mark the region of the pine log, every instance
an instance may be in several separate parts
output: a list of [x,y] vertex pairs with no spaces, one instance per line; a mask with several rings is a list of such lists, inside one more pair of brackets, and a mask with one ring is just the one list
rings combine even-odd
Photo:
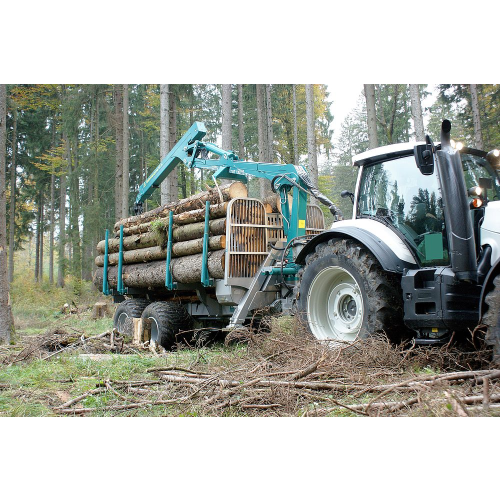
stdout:
[[[173,216],[173,222],[177,225],[184,225],[204,221],[205,219],[205,208],[203,208],[178,214]],[[166,228],[168,228],[169,218],[167,217],[160,217],[138,225],[128,227],[124,227],[124,236],[135,234],[144,233],[150,231],[151,225],[152,222],[159,221]],[[226,217],[228,202],[210,206],[210,219],[217,219]],[[119,237],[119,227],[115,234]]]
[[[127,251],[123,252],[123,263],[128,264],[144,262],[148,262],[165,259],[167,253],[166,248],[159,246]],[[197,239],[179,242],[172,244],[172,253],[173,257],[177,257],[201,253],[203,250],[203,237]],[[224,249],[226,239],[225,235],[217,235],[209,238],[209,250],[213,251],[216,250]],[[119,257],[119,253],[113,253],[108,255],[108,261],[109,265],[113,266],[118,264]],[[104,255],[101,254],[96,257],[95,262],[96,266],[103,267],[104,263]]]
[[[128,251],[165,245],[167,241],[167,235],[166,230],[162,229],[159,231],[153,231],[124,237],[123,244],[124,251]],[[177,227],[173,229],[173,242],[192,240],[203,237],[205,228],[205,222],[198,222]],[[226,218],[209,221],[210,236],[223,235],[226,231]],[[108,253],[115,253],[119,251],[119,238],[108,239]],[[105,240],[98,242],[97,249],[99,254],[103,255],[105,251]]]
[[[164,260],[145,263],[127,265],[123,267],[123,281],[125,286],[139,288],[159,288],[164,287],[165,283],[166,265]],[[201,274],[202,254],[197,254],[188,256],[172,259],[171,268],[174,281],[181,283],[196,283],[201,281]],[[208,268],[210,277],[221,280],[224,276],[225,250],[219,250],[210,253],[208,260]],[[117,284],[117,266],[108,267],[108,282],[111,287],[116,288]],[[103,275],[103,268],[98,268],[94,275],[93,283],[98,289],[102,289]]]
[[[124,250],[131,250],[152,247],[156,246],[159,244],[163,243],[161,235],[156,232],[151,231],[146,233],[133,235],[123,238],[123,246]],[[108,252],[113,253],[119,251],[120,242],[119,238],[108,239]],[[97,251],[103,255],[105,251],[105,240],[101,240],[97,246]]]
[[263,199],[262,202],[264,206],[266,213],[278,213],[280,210],[280,196],[275,194],[268,196]]
[[188,198],[167,204],[139,215],[119,220],[114,227],[115,232],[119,231],[120,225],[127,227],[135,226],[158,218],[167,216],[169,211],[173,211],[174,215],[193,210],[204,208],[206,200],[213,204],[218,204],[236,198],[246,198],[248,194],[247,186],[241,182],[235,182],[231,184],[220,186],[219,189],[213,187],[207,191],[196,194]]

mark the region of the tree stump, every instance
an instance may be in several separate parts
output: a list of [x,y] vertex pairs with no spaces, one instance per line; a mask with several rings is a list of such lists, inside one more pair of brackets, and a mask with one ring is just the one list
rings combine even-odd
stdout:
[[96,320],[102,318],[109,317],[110,313],[108,305],[106,302],[98,302],[93,305],[92,319]]

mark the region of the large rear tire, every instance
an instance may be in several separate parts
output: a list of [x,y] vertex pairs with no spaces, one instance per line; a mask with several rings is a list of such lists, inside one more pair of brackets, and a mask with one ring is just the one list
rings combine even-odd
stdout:
[[192,318],[183,305],[175,302],[153,302],[145,308],[141,316],[144,321],[149,321],[151,325],[151,342],[155,342],[166,349],[169,349],[182,340],[182,332],[187,332],[192,330],[193,326],[193,322]]
[[487,326],[487,331],[485,339],[487,344],[493,346],[493,364],[500,367],[500,274],[493,279],[492,288],[487,294],[485,298],[485,303],[487,304],[488,308],[482,319],[482,323]]
[[332,239],[327,242],[318,244],[314,252],[306,256],[306,264],[299,275],[300,282],[298,300],[298,312],[304,323],[315,337],[320,340],[352,342],[359,338],[363,339],[373,334],[384,333],[391,338],[402,335],[406,330],[403,324],[403,309],[402,294],[398,277],[384,271],[377,260],[369,250],[355,240]]
[[115,312],[113,322],[114,327],[122,334],[128,335],[132,335],[133,331],[133,323],[132,318],[140,318],[143,311],[148,305],[150,301],[146,299],[127,299],[119,304]]

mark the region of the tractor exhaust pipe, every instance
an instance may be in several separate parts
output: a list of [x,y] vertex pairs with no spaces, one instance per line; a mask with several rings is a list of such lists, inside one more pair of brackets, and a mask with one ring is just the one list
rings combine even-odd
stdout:
[[451,124],[448,120],[443,120],[441,134],[441,150],[436,151],[437,163],[437,173],[440,181],[444,214],[452,269],[459,280],[477,281],[477,268],[474,236],[466,187],[460,153],[452,147],[450,138]]

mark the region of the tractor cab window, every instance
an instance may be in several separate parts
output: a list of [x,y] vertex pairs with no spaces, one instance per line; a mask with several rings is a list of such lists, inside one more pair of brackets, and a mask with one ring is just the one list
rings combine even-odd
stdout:
[[428,176],[422,175],[417,167],[413,155],[363,167],[359,190],[358,217],[369,216],[391,225],[404,236],[418,257],[422,265],[449,265],[449,259],[442,203],[436,174]]
[[480,183],[479,178],[488,178],[492,180],[493,189],[487,191],[489,201],[495,201],[500,200],[500,181],[499,177],[485,158],[467,153],[462,153],[461,158],[467,190],[472,187],[479,186]]

